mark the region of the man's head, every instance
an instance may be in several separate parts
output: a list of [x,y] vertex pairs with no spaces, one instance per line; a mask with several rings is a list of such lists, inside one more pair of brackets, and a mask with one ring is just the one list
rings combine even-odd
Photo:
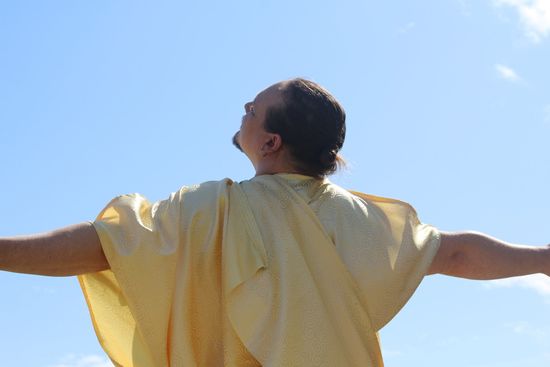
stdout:
[[345,111],[330,93],[314,82],[298,78],[275,84],[258,94],[254,101],[245,104],[245,114],[242,120],[241,129],[233,137],[233,144],[247,155],[255,167],[257,175],[290,172],[317,177],[323,177],[332,173],[345,161],[338,155],[345,138]]

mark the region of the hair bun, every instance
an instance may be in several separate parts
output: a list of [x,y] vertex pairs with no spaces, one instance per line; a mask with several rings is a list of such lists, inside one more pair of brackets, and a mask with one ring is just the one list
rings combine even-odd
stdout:
[[336,160],[337,155],[337,151],[334,149],[327,149],[329,150],[325,150],[321,153],[320,160],[323,164],[329,166],[334,164]]

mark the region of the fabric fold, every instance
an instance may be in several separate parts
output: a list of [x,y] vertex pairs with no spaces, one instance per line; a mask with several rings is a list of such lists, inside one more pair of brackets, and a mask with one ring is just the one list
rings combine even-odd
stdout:
[[[267,267],[245,282],[230,298],[228,311],[237,333],[251,354],[264,366],[298,365],[303,366],[380,366],[382,362],[377,335],[373,331],[368,313],[362,301],[354,281],[341,261],[334,247],[307,206],[299,196],[277,179],[258,177],[251,181],[242,183],[242,188],[248,199],[255,219],[263,225],[259,228],[267,253]],[[254,322],[243,315],[253,315]],[[275,222],[270,218],[279,218]]]
[[243,192],[238,185],[232,185],[229,189],[229,204],[227,210],[226,222],[224,227],[223,244],[223,272],[224,294],[229,296],[232,291],[245,281],[252,277],[258,270],[266,267],[267,256],[263,242],[254,218],[251,212]]

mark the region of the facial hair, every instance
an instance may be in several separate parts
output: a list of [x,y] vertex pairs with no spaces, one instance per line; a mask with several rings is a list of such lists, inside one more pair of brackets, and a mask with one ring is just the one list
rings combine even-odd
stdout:
[[238,141],[239,130],[234,135],[232,139],[232,142],[235,147],[240,151],[244,153]]

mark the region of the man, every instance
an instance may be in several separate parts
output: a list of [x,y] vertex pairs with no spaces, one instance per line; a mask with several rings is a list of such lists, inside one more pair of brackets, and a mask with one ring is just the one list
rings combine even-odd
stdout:
[[83,223],[36,235],[0,239],[0,270],[55,276],[78,275],[100,343],[116,366],[383,366],[377,333],[403,306],[426,274],[442,274],[472,279],[494,279],[538,273],[550,274],[550,246],[538,247],[512,245],[477,232],[442,232],[419,221],[412,206],[402,202],[344,190],[326,179],[343,161],[338,154],[345,139],[345,113],[337,101],[323,87],[305,79],[294,79],[272,85],[247,104],[240,129],[233,138],[233,144],[248,157],[257,172],[253,179],[237,183],[228,179],[182,188],[165,200],[152,204],[138,194],[119,196],[109,203],[93,223]]

